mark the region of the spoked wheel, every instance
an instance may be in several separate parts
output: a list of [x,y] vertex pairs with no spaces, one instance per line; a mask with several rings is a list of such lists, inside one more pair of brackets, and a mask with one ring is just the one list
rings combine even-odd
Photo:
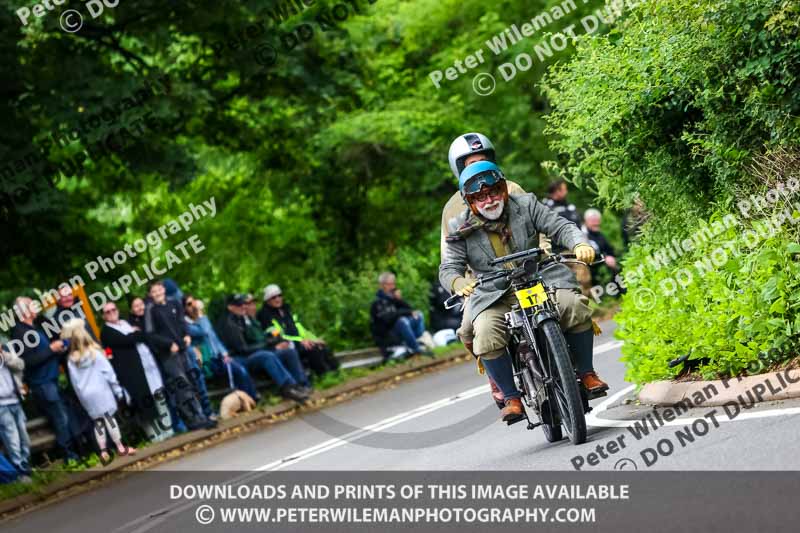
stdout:
[[539,403],[539,391],[544,392],[544,384],[538,379],[533,377],[537,374],[538,369],[534,368],[534,364],[532,360],[528,363],[531,368],[525,369],[522,375],[526,388],[530,393],[530,403],[538,403],[537,408],[538,416],[542,424],[542,428],[548,442],[556,442],[562,440],[563,436],[558,415],[557,408],[546,399]]
[[557,418],[557,413],[552,408],[548,400],[545,400],[541,406],[542,427],[548,442],[557,442],[563,439],[563,435],[561,425],[558,421],[552,419]]
[[572,444],[580,444],[585,442],[587,432],[582,399],[574,369],[569,355],[566,343],[558,323],[554,320],[545,320],[540,327],[545,337],[551,359],[555,364],[557,372],[551,372],[552,382],[552,395],[550,399],[555,403],[564,429]]

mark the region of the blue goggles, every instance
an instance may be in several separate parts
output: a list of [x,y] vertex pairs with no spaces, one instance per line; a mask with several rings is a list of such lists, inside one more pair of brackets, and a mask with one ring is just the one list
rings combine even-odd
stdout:
[[478,193],[483,186],[491,187],[505,179],[504,176],[497,165],[488,161],[480,161],[469,166],[464,169],[461,174],[459,180],[460,189],[463,195],[468,195]]

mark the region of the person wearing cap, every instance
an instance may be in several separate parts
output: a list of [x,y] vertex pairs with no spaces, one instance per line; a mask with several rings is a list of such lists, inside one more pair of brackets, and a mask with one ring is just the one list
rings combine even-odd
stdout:
[[[486,160],[485,154],[473,154],[469,151],[455,157],[451,146],[451,162],[459,174],[459,189],[467,206],[459,215],[447,221],[447,236],[440,266],[440,282],[448,291],[469,298],[465,311],[473,325],[474,338],[469,349],[479,358],[487,372],[503,393],[505,406],[500,415],[505,422],[513,422],[525,416],[514,380],[511,359],[505,351],[510,334],[505,324],[505,313],[510,311],[514,298],[510,290],[486,285],[478,285],[464,276],[468,267],[478,276],[493,271],[488,262],[497,257],[539,246],[539,233],[544,233],[558,246],[573,250],[578,260],[588,263],[594,259],[594,250],[577,226],[546,208],[531,194],[509,194],[505,177],[495,163]],[[555,297],[560,313],[560,323],[567,342],[574,355],[580,379],[589,391],[600,393],[609,387],[597,377],[592,365],[593,330],[588,299],[580,293],[574,274],[563,264],[553,263],[541,272],[549,286],[557,287]],[[464,136],[468,150],[479,143]]]
[[339,366],[338,360],[334,356],[326,343],[302,325],[297,315],[292,313],[290,306],[284,300],[280,287],[274,283],[265,287],[263,295],[263,304],[257,315],[257,319],[265,330],[277,331],[282,338],[294,343],[302,362],[308,366],[315,374],[322,375],[328,372],[337,370]]
[[249,319],[246,308],[246,296],[242,294],[235,294],[228,297],[227,312],[221,319],[216,328],[221,340],[234,358],[245,366],[252,375],[258,370],[266,372],[278,387],[281,395],[286,398],[302,403],[306,401],[312,392],[307,386],[308,381],[296,350],[276,349],[275,351],[268,349],[264,337],[259,340],[248,339],[248,334],[253,334],[252,328],[248,328]]

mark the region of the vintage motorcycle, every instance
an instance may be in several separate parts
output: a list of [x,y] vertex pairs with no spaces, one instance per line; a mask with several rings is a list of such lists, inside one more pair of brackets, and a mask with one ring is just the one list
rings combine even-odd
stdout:
[[[585,414],[591,410],[588,401],[607,393],[592,394],[581,384],[575,371],[568,347],[559,324],[559,315],[555,300],[556,287],[549,287],[541,275],[542,268],[555,262],[587,264],[576,260],[572,254],[558,254],[539,259],[545,253],[540,247],[496,258],[490,262],[491,266],[521,263],[513,268],[482,275],[478,279],[478,285],[493,282],[497,289],[505,290],[510,286],[516,298],[516,302],[504,317],[512,338],[506,348],[511,357],[518,389],[522,392],[522,399],[525,405],[536,413],[539,422],[534,422],[527,416],[509,424],[528,419],[528,430],[541,426],[549,443],[563,439],[562,427],[573,444],[585,443],[587,432]],[[458,305],[454,296],[445,304],[454,307]],[[602,257],[591,265],[604,262]]]

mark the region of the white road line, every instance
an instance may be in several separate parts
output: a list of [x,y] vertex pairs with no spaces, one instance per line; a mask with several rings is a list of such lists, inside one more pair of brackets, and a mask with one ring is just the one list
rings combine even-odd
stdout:
[[[444,399],[436,401],[388,418],[366,427],[297,452],[277,461],[269,463],[240,476],[220,483],[222,485],[228,485],[237,486],[254,478],[254,472],[276,471],[306,459],[355,441],[377,431],[382,430],[425,415],[437,410],[490,391],[488,383],[462,392]],[[187,502],[177,503],[147,514],[129,522],[115,529],[113,533],[121,533],[137,526],[131,533],[143,533],[162,523],[172,516],[198,505],[205,500],[191,500]]]
[[595,346],[593,350],[593,355],[598,355],[605,352],[610,351],[619,347],[624,343],[621,341],[610,341],[605,343]]
[[[374,432],[383,430],[422,416],[443,408],[484,393],[489,389],[486,385],[481,385],[448,398],[442,399],[406,412],[393,416],[359,430],[355,430],[340,437],[330,439],[314,446],[298,451],[278,460],[269,463],[257,468],[256,471],[275,471],[295,464],[304,460],[356,441]],[[610,341],[594,347],[594,355],[599,354],[616,349],[624,343],[618,341]]]
[[447,398],[430,403],[414,409],[388,418],[371,425],[336,438],[330,439],[319,444],[299,451],[279,460],[268,463],[254,470],[258,471],[276,471],[309,458],[356,441],[375,432],[386,429],[425,415],[440,409],[487,392],[490,390],[488,385],[481,385]]

